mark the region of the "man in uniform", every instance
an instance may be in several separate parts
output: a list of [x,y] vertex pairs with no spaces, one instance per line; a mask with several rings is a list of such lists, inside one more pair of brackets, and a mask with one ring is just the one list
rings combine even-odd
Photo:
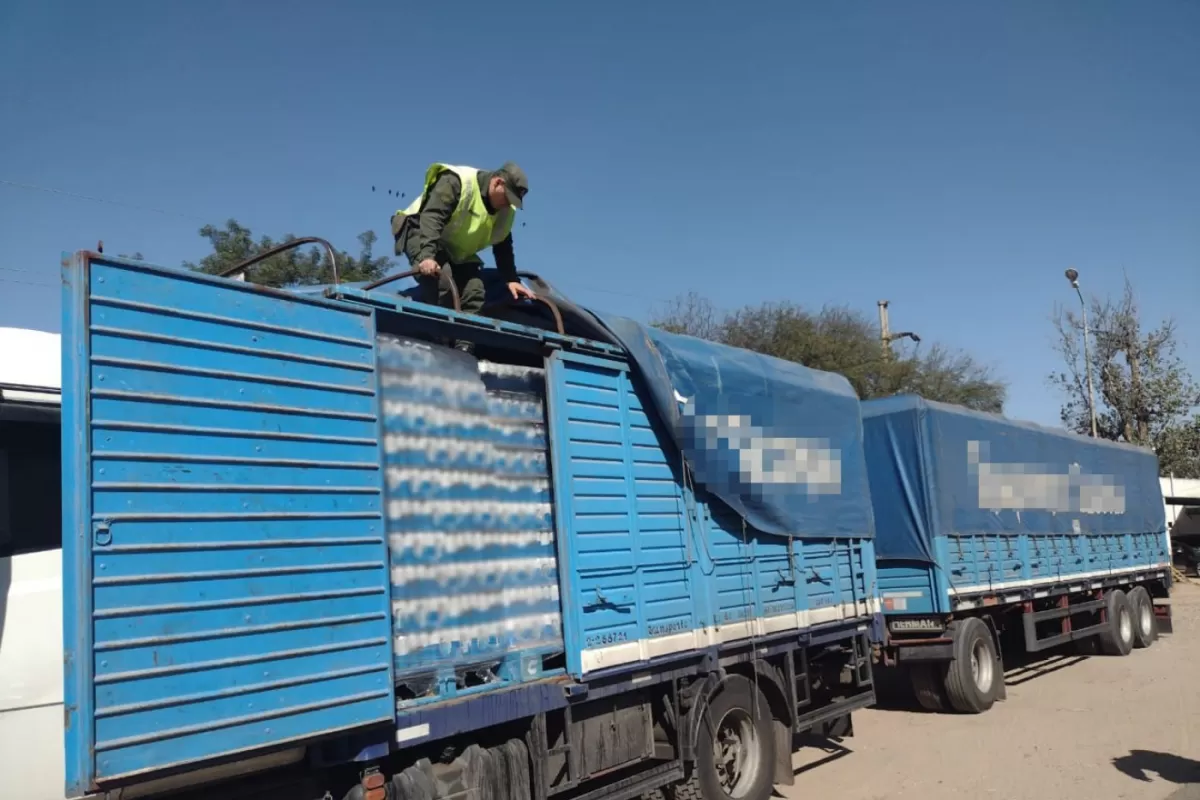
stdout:
[[496,266],[514,299],[536,296],[517,277],[511,231],[516,209],[520,209],[528,187],[526,175],[515,163],[509,162],[494,171],[436,163],[427,170],[422,194],[408,207],[392,216],[392,228],[396,255],[404,254],[417,272],[424,302],[445,306],[451,305],[449,285],[452,280],[458,291],[463,312],[478,314],[484,303],[484,287],[480,272],[483,264],[476,253],[491,245]]

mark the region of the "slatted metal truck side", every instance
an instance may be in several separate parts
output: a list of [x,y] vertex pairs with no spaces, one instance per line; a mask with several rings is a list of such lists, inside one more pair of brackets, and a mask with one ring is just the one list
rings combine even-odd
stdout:
[[[795,734],[848,733],[850,712],[874,702],[869,641],[879,634],[871,515],[858,400],[842,378],[562,306],[510,322],[426,306],[382,288],[332,287],[320,296],[88,253],[64,260],[62,426],[66,788],[70,796],[93,792],[221,791],[223,796],[382,797],[624,798],[670,786],[674,792],[764,800],[775,783],[789,783]],[[446,346],[456,339],[474,343],[474,356]]]

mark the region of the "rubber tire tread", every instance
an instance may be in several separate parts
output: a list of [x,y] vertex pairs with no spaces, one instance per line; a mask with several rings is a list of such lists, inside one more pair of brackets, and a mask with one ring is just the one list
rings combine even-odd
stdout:
[[491,751],[476,745],[471,745],[480,749],[481,766],[479,770],[480,783],[478,787],[478,795],[481,800],[500,800],[496,780],[496,774],[497,768],[496,759]]
[[510,795],[511,788],[510,779],[510,769],[508,753],[504,745],[487,748],[494,765],[493,779],[494,791],[494,800],[514,800]]
[[[1132,651],[1134,634],[1128,643],[1124,643],[1119,640],[1119,611],[1122,606],[1126,607],[1132,616],[1132,609],[1130,609],[1128,596],[1121,589],[1114,589],[1108,593],[1106,607],[1108,624],[1107,629],[1101,632],[1098,637],[1101,650],[1105,655],[1116,656],[1126,656]],[[1131,625],[1131,630],[1136,628],[1136,625]]]
[[507,751],[509,772],[509,800],[531,800],[532,795],[530,758],[526,744],[522,740],[514,738],[509,740],[503,747]]
[[941,674],[945,666],[932,663],[918,663],[910,666],[907,670],[911,687],[914,697],[921,708],[927,711],[938,713],[948,711],[948,702],[945,696],[944,687],[944,680]]
[[[1149,648],[1158,639],[1158,631],[1157,618],[1154,613],[1153,602],[1147,590],[1142,586],[1137,586],[1128,595],[1134,622],[1134,648],[1139,649]],[[1150,631],[1143,633],[1140,624],[1141,608],[1143,604],[1149,607],[1150,613]]]
[[[699,784],[695,779],[694,769],[689,777],[677,784],[662,789],[662,796],[668,800],[704,800]],[[656,790],[644,796],[649,800],[658,800],[656,792],[661,790]]]
[[424,767],[429,762],[424,759],[420,762],[405,769],[402,774],[407,775],[413,786],[413,800],[436,800],[437,792],[432,779]]
[[970,672],[970,659],[973,646],[976,641],[983,641],[992,663],[996,664],[997,652],[991,631],[984,621],[976,617],[967,617],[954,624],[954,659],[948,664],[945,679],[945,687],[947,698],[952,708],[961,713],[977,714],[987,712],[994,704],[998,693],[997,682],[1003,680],[1003,670],[993,670],[993,682],[986,695],[977,688]]
[[[707,714],[713,707],[721,712],[727,704],[732,709],[734,703],[741,703],[741,707],[753,712],[756,707],[763,715],[757,722],[759,740],[764,752],[760,753],[762,768],[768,778],[738,800],[769,800],[774,790],[774,732],[768,703],[762,692],[743,676],[730,675],[709,699]],[[697,756],[683,781],[668,788],[664,793],[671,800],[728,800],[728,796],[720,789],[711,796],[704,792],[702,774],[705,770],[711,771],[711,780],[716,781],[715,770],[709,762],[712,752],[711,739],[707,734],[706,725],[702,723],[699,730],[699,736],[704,737],[704,741],[696,743]]]

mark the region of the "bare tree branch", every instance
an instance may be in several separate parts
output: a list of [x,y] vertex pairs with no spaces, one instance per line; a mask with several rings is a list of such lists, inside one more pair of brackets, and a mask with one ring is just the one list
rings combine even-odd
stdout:
[[[1158,453],[1162,471],[1182,477],[1200,476],[1200,428],[1195,411],[1200,404],[1200,389],[1176,353],[1176,330],[1173,320],[1165,320],[1148,333],[1144,331],[1134,288],[1127,277],[1119,300],[1091,298],[1088,304],[1092,369],[1096,380],[1098,436],[1152,448]],[[1084,360],[1082,354],[1083,329],[1081,316],[1056,305],[1053,321],[1058,336],[1054,347],[1065,367],[1049,376],[1049,382],[1063,393],[1062,420],[1068,428],[1084,434],[1090,430]]]

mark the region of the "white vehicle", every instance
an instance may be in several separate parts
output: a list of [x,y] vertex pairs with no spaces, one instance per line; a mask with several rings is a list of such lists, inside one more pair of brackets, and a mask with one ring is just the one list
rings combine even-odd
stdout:
[[60,335],[0,326],[0,774],[4,775],[5,796],[25,800],[60,800],[64,797],[62,596],[60,404]]

